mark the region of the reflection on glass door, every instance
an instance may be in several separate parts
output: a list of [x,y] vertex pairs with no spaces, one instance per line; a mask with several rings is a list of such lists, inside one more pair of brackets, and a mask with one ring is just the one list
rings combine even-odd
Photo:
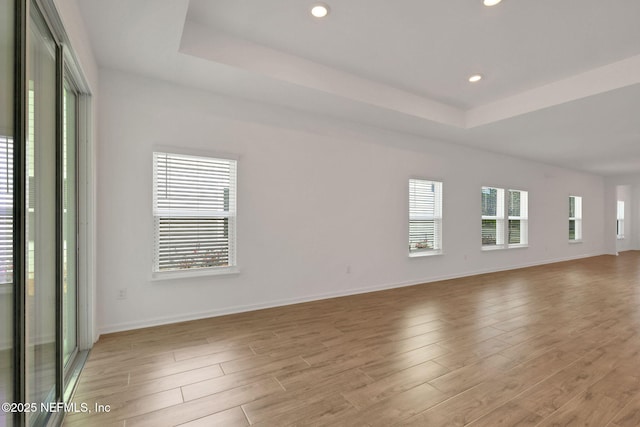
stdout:
[[66,369],[72,360],[77,348],[77,286],[76,251],[77,245],[76,238],[77,234],[76,183],[76,134],[77,98],[69,81],[65,81],[63,97],[62,185],[63,201],[62,224],[62,242],[63,302],[63,362]]
[[[26,197],[25,206],[28,217],[26,227],[26,365],[26,401],[38,403],[56,401],[56,376],[58,372],[56,361],[56,175],[56,45],[42,18],[35,11],[32,15],[29,36],[27,73],[28,87],[26,159],[27,179],[25,189]],[[36,425],[42,422],[36,414],[27,414],[28,425]]]
[[[13,164],[14,118],[13,110],[14,90],[14,10],[12,1],[1,1],[0,6],[0,403],[13,401],[13,372],[14,344],[13,340],[14,318],[13,240]],[[12,426],[12,416],[0,410],[0,426]]]
[[[41,8],[38,0],[0,0],[0,402],[28,403],[39,411],[12,414],[0,411],[0,427],[56,425],[62,414],[57,411],[43,411],[41,405],[61,403],[73,388],[87,353],[78,349],[78,155],[78,129],[86,130],[86,103],[79,111],[79,99],[84,98],[87,88],[71,55],[64,52],[69,43],[61,29],[62,23],[53,9]],[[26,43],[15,43],[25,38]],[[55,37],[50,28],[56,29]]]

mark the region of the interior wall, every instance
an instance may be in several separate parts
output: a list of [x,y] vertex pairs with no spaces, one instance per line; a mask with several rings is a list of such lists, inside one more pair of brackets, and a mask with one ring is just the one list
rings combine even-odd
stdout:
[[52,0],[63,23],[64,27],[80,66],[82,72],[93,94],[97,93],[98,72],[98,66],[93,53],[89,40],[88,34],[78,6],[77,0]]
[[[121,72],[101,69],[98,162],[98,321],[102,333],[296,302],[595,255],[604,253],[604,181],[600,177],[388,131],[206,93]],[[151,281],[153,245],[152,188],[152,154],[155,145],[238,155],[238,256],[240,274]],[[480,227],[480,187],[486,185],[529,191],[529,248],[481,252]],[[419,177],[444,181],[443,256],[408,258],[408,178]],[[583,196],[583,243],[568,243],[568,195]],[[119,290],[126,290],[126,299],[118,299]]]

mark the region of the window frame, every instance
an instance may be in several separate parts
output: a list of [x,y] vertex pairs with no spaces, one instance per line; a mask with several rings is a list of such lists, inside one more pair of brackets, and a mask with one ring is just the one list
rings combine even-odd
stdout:
[[[582,196],[577,196],[569,195],[569,243],[580,243],[583,241],[582,218]],[[571,238],[571,224],[572,220],[574,223],[574,236],[575,237]],[[573,217],[571,214],[571,204],[573,198]]]
[[[492,250],[504,248],[505,244],[505,229],[504,225],[505,221],[505,209],[504,204],[505,198],[504,193],[505,189],[491,186],[481,186],[481,197],[485,190],[496,190],[496,215],[485,215],[482,209],[482,197],[481,200],[481,246],[482,250]],[[494,244],[485,244],[483,232],[484,230],[484,221],[495,221],[496,238]]]
[[616,226],[616,234],[618,240],[624,240],[625,238],[624,221],[625,223],[625,201],[619,200],[617,202]]
[[[154,236],[151,276],[151,280],[160,280],[191,277],[225,275],[239,273],[237,258],[237,224],[238,156],[225,153],[219,153],[197,150],[186,150],[173,147],[155,146],[152,152],[152,170],[153,174],[152,193],[153,236]],[[159,209],[157,205],[157,178],[156,157],[163,154],[182,157],[199,158],[211,161],[228,162],[230,166],[229,179],[230,183],[229,198],[229,210],[224,212],[220,211],[209,211],[205,214],[201,211],[190,209],[181,209],[171,210]],[[222,218],[228,218],[228,247],[227,251],[228,261],[227,265],[221,266],[206,266],[161,270],[158,265],[159,255],[159,222],[161,217],[172,217],[177,213],[180,217],[189,218],[205,218],[209,219]]]
[[[506,243],[508,248],[524,247],[528,246],[528,191],[522,190],[509,189],[505,192],[507,215],[507,222],[506,227],[507,239]],[[516,192],[520,194],[519,199],[519,211],[518,215],[510,215],[510,208],[509,204],[512,199],[511,194]],[[511,239],[511,221],[519,221],[519,243],[509,243]]]
[[[439,255],[443,255],[443,182],[439,180],[417,177],[411,177],[408,181],[408,212],[407,241],[409,246],[408,253],[408,257],[418,257]],[[434,186],[433,195],[434,193],[434,211],[433,215],[427,215],[418,213],[412,210],[412,182],[419,182]],[[434,222],[434,239],[432,248],[420,248],[420,250],[411,249],[412,242],[411,233],[411,225],[412,221],[432,221]]]
[[[481,250],[488,251],[506,249],[525,248],[529,246],[528,235],[528,191],[524,190],[511,189],[507,189],[495,186],[481,186],[481,196],[487,190],[496,190],[496,215],[485,215],[483,209],[481,197]],[[496,241],[492,244],[488,244],[484,243],[484,221],[489,220],[496,220]],[[521,201],[520,207],[518,215],[510,215],[510,206],[511,194],[515,192],[520,193]],[[510,229],[510,225],[512,221],[519,221],[519,229],[520,243],[509,243],[511,238]]]

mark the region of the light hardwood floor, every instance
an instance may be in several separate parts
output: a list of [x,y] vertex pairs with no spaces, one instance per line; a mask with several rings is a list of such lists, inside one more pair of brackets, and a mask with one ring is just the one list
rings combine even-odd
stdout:
[[355,426],[555,426],[640,427],[640,252],[626,252],[617,257],[605,256],[441,282],[102,336],[92,351],[73,401],[79,403],[111,405],[111,413],[69,414],[65,426],[275,426],[298,425]]

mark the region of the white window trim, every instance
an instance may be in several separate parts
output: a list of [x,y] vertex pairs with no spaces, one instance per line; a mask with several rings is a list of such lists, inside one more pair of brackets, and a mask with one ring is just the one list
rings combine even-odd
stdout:
[[[617,240],[625,240],[625,229],[624,225],[625,221],[625,201],[618,200],[617,203],[616,217],[617,221],[616,227],[617,226]],[[619,229],[623,233],[618,233]]]
[[189,269],[168,271],[158,272],[153,270],[151,277],[151,281],[159,281],[179,279],[194,277],[222,276],[235,275],[241,273],[239,268],[236,264],[235,266]]
[[569,216],[569,221],[575,221],[575,239],[569,239],[570,244],[583,243],[582,222],[582,196],[576,196],[570,195],[569,197],[574,199],[574,211],[575,216]]
[[[434,220],[434,221],[439,232],[439,248],[414,252],[408,251],[408,258],[416,258],[442,255],[444,254],[443,247],[443,180],[411,176],[408,181],[410,186],[411,181],[414,180],[425,181],[439,185],[440,205],[439,204],[440,215],[411,215],[410,208],[409,209],[409,215],[406,229],[409,231],[411,220]],[[406,204],[410,206],[410,202]]]
[[482,238],[482,221],[487,220],[496,220],[496,243],[492,245],[481,245],[481,250],[488,251],[506,249],[505,240],[505,216],[506,212],[504,204],[505,200],[505,190],[502,188],[491,186],[482,186],[481,191],[485,188],[497,190],[496,211],[496,215],[481,215],[481,240]]
[[[161,271],[156,270],[156,262],[154,254],[151,271],[151,281],[158,281],[196,277],[236,275],[240,273],[237,258],[237,212],[238,162],[239,156],[227,153],[212,152],[203,150],[189,149],[159,145],[155,145],[152,152],[153,158],[157,152],[179,155],[202,157],[220,160],[226,160],[235,162],[233,180],[235,184],[235,201],[233,214],[214,210],[197,212],[200,214],[204,213],[208,216],[231,218],[234,223],[229,240],[229,266],[206,267]],[[152,211],[153,217],[154,253],[157,249],[155,245],[156,235],[156,221],[159,216],[192,216],[193,212],[181,209],[162,209],[156,207],[155,195],[155,166],[154,164],[153,191],[153,207]]]
[[[505,238],[508,249],[517,248],[524,248],[528,247],[529,238],[529,230],[528,223],[529,219],[528,212],[528,191],[516,189],[507,189],[505,192],[505,207],[507,220],[505,226]],[[508,216],[508,207],[509,195],[511,191],[516,191],[520,193],[520,215],[514,216]],[[525,240],[525,243],[510,244],[508,243],[509,237],[509,220],[520,221],[520,241]],[[522,204],[523,196],[524,192],[524,205]],[[524,211],[525,215],[522,215]]]
[[[496,202],[499,207],[502,202],[501,215],[491,216],[485,215],[481,215],[481,220],[496,220],[496,245],[481,245],[481,251],[487,251],[506,250],[511,249],[528,248],[529,244],[528,233],[529,235],[528,223],[529,219],[528,212],[528,190],[506,189],[501,187],[484,185],[480,188],[489,188],[498,190],[498,196],[503,199]],[[526,194],[526,204],[524,208],[527,214],[524,216],[509,216],[509,192],[516,191]],[[526,243],[508,244],[509,234],[509,220],[518,220],[526,224],[524,234],[526,237]],[[499,239],[502,243],[498,243]]]

